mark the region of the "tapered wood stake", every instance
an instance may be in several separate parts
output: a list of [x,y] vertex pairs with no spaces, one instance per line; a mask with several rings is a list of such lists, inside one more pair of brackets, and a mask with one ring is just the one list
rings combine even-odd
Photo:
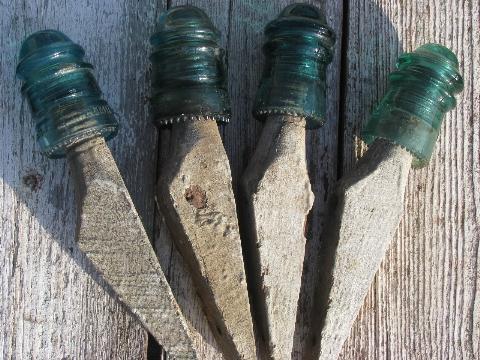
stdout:
[[224,51],[220,45],[220,34],[206,14],[200,9],[190,6],[173,7],[160,16],[156,33],[151,37],[153,74],[153,91],[152,102],[155,121],[161,128],[171,124],[170,152],[168,160],[161,167],[158,182],[158,203],[179,250],[188,264],[213,332],[226,358],[232,360],[257,358],[246,278],[229,162],[216,123],[230,120],[230,110],[223,57]]
[[463,81],[458,71],[458,61],[452,52],[441,45],[426,44],[411,53],[403,54],[397,62],[397,70],[390,75],[390,84],[387,92],[365,127],[363,137],[371,146],[352,172],[340,180],[337,191],[332,198],[331,211],[322,239],[319,280],[315,301],[312,344],[314,349],[308,353],[307,358],[330,360],[337,358],[349,333],[353,323],[399,223],[403,210],[403,200],[410,166],[424,166],[430,159],[438,134],[445,113],[456,105],[455,94],[462,90]]
[[265,31],[267,39],[263,48],[266,56],[266,64],[255,102],[254,115],[265,122],[255,153],[246,170],[241,183],[245,202],[244,206],[245,224],[248,230],[247,249],[250,286],[253,292],[253,306],[265,349],[270,359],[281,360],[291,358],[297,313],[297,306],[301,284],[306,239],[305,234],[307,216],[312,207],[314,199],[307,170],[306,143],[306,129],[315,129],[321,127],[325,120],[325,88],[326,68],[332,57],[332,49],[335,37],[333,32],[326,24],[325,16],[320,9],[306,4],[293,4],[285,8],[278,17],[266,26]]
[[232,359],[254,359],[256,354],[252,323],[235,202],[231,182],[231,173],[228,160],[221,140],[216,122],[201,118],[194,121],[187,121],[174,125],[172,129],[171,150],[168,161],[162,166],[158,183],[158,200],[169,228],[176,241],[178,247],[190,267],[200,296],[203,301],[207,317],[227,358]]
[[[332,199],[331,217],[327,223],[322,238],[323,247],[321,252],[320,271],[320,280],[316,299],[314,327],[315,337],[314,343],[320,346],[320,359],[329,360],[337,358],[350,332],[351,327],[362,304],[376,272],[393,237],[403,212],[403,199],[408,176],[413,156],[407,151],[384,140],[377,140],[359,162],[355,170],[341,180]],[[318,354],[318,348],[309,354]]]
[[51,29],[31,34],[22,45],[17,73],[24,81],[22,91],[29,101],[36,124],[37,136],[43,152],[50,157],[67,157],[74,174],[77,203],[77,237],[78,245],[116,295],[175,359],[197,359],[188,325],[176,302],[130,196],[104,138],[111,138],[116,134],[118,126],[113,111],[102,98],[89,64],[83,60],[84,50],[62,33]]
[[262,328],[263,337],[269,342],[268,346],[270,354],[274,359],[287,359],[291,355],[295,325],[297,304],[300,290],[306,238],[304,234],[306,218],[313,204],[314,199],[307,171],[305,136],[305,119],[300,117],[277,115],[270,115],[267,119],[254,155],[242,179],[242,186],[247,204],[250,248],[249,253],[251,257],[252,277],[257,280],[254,285],[256,297],[260,307],[257,312]]
[[77,237],[78,245],[118,296],[120,301],[126,305],[174,359],[197,359],[187,323],[182,314],[159,264],[158,260],[113,158],[103,138],[95,138],[71,149],[68,153],[68,158],[73,170],[77,194]]

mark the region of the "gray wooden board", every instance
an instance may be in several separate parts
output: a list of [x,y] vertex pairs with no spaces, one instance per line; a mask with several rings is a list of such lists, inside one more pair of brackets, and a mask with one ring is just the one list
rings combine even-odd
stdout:
[[[167,1],[52,1],[44,0],[12,1],[0,0],[0,75],[1,143],[0,148],[1,224],[0,255],[2,267],[0,285],[0,323],[3,329],[0,344],[0,358],[66,358],[133,359],[146,358],[147,348],[146,334],[127,312],[109,296],[90,265],[74,245],[74,219],[73,186],[66,161],[49,161],[39,153],[27,104],[20,99],[20,82],[13,77],[21,39],[32,31],[45,28],[58,28],[86,48],[88,59],[95,65],[97,77],[107,99],[119,114],[123,129],[110,145],[138,210],[149,232],[155,224],[155,244],[162,266],[187,317],[198,332],[197,345],[206,360],[222,358],[207,324],[187,270],[171,241],[161,216],[154,214],[154,189],[157,153],[161,162],[168,147],[168,131],[163,131],[157,148],[157,135],[149,121],[149,35],[153,32],[154,21]],[[337,160],[342,173],[351,168],[364,149],[356,137],[374,104],[385,92],[387,75],[391,70],[399,53],[429,41],[441,42],[458,52],[466,83],[458,108],[445,120],[435,156],[428,168],[411,172],[405,202],[406,214],[343,351],[342,359],[472,359],[480,357],[479,253],[478,214],[480,178],[480,93],[473,83],[480,75],[480,10],[478,1],[396,0],[326,1],[327,19],[338,35],[334,61],[328,69],[328,124],[310,135],[307,142],[311,178],[316,200],[310,219],[303,284],[295,333],[293,358],[301,360],[308,332],[313,290],[316,254],[320,251],[320,233],[326,210],[325,203],[337,176]],[[263,27],[290,1],[244,0],[187,1],[206,10],[223,34],[222,41],[228,52],[229,82],[233,113],[233,122],[221,131],[231,164],[235,190],[241,174],[253,153],[262,125],[251,117],[251,108],[263,65]],[[345,32],[342,82],[340,78],[342,28]],[[170,0],[172,6],[186,2]],[[342,134],[337,143],[338,125]]]
[[35,138],[34,126],[27,104],[20,96],[20,81],[15,79],[15,68],[21,42],[25,36],[37,30],[48,28],[60,29],[86,49],[86,57],[95,67],[95,73],[106,98],[117,112],[122,126],[120,134],[110,144],[133,200],[149,231],[153,231],[153,197],[156,155],[155,149],[156,137],[153,127],[147,126],[148,106],[145,99],[149,90],[147,83],[148,37],[162,3],[156,2],[120,1],[116,2],[92,1],[50,1],[44,0],[6,1],[0,1],[0,132],[2,140],[0,146],[1,228],[0,251],[1,267],[0,294],[0,358],[31,359],[139,359],[146,358],[147,334],[128,312],[108,295],[93,268],[74,243],[75,219],[74,189],[68,166],[64,160],[49,160],[40,154]]
[[[194,5],[206,10],[216,26],[222,33],[222,43],[227,52],[229,87],[233,117],[231,123],[221,129],[225,147],[231,163],[234,189],[238,195],[238,182],[242,173],[253,153],[263,125],[254,119],[251,114],[255,93],[259,83],[264,60],[261,48],[264,41],[263,30],[266,24],[277,16],[284,7],[294,1],[243,0],[221,1],[210,1],[206,0],[184,1],[171,0],[170,6],[186,4]],[[309,317],[308,313],[311,309],[315,268],[316,254],[319,250],[319,236],[323,220],[328,188],[334,183],[336,176],[338,105],[340,67],[339,67],[341,35],[342,2],[327,3],[325,8],[329,25],[333,27],[338,37],[338,44],[335,50],[335,56],[328,73],[327,124],[323,129],[308,133],[306,144],[313,190],[316,199],[310,220],[305,257],[304,278],[303,285],[304,291],[299,301],[299,311],[294,339],[294,358],[300,358],[308,337]],[[172,278],[171,283],[174,293],[178,287],[182,294],[178,300],[186,313],[193,313],[192,320],[204,329],[202,344],[206,350],[205,359],[220,358],[219,352],[210,332],[203,322],[200,304],[196,298],[193,302],[194,289],[190,287],[191,282],[180,257],[171,242],[160,215],[157,222],[160,226],[156,238],[157,249],[163,254],[168,255],[168,249],[172,249],[170,257],[160,255]],[[163,130],[160,139],[160,163],[168,154],[168,130]],[[310,1],[320,7],[321,1]]]
[[343,359],[480,359],[480,274],[479,259],[480,151],[480,92],[477,85],[480,73],[480,2],[473,0],[374,1],[354,0],[348,4],[348,40],[346,44],[343,116],[344,121],[343,158],[343,173],[351,168],[364,148],[354,139],[375,103],[386,90],[386,75],[391,71],[400,52],[409,51],[426,42],[439,42],[449,47],[458,55],[465,82],[465,89],[458,99],[458,106],[444,121],[434,156],[427,168],[410,172],[405,198],[403,219],[394,238],[343,350]]

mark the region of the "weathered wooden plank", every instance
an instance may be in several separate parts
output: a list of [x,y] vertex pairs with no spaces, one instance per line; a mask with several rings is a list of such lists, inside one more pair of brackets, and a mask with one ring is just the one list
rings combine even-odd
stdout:
[[3,330],[0,339],[0,358],[29,359],[92,358],[99,359],[146,359],[147,334],[126,310],[108,295],[93,268],[74,243],[75,219],[73,187],[68,168],[64,160],[50,161],[41,155],[35,141],[33,123],[26,104],[20,97],[20,82],[15,80],[14,71],[21,42],[24,37],[35,30],[50,28],[62,30],[75,41],[85,47],[88,60],[95,65],[97,78],[106,98],[118,113],[123,128],[117,138],[112,141],[112,150],[139,212],[145,221],[146,228],[152,231],[153,191],[155,168],[155,132],[144,124],[149,110],[144,101],[146,91],[147,41],[160,0],[155,2],[120,1],[116,2],[90,1],[67,1],[57,2],[36,0],[32,1],[0,1],[0,48],[0,75],[1,143],[0,148],[1,226],[0,256],[2,267],[0,286],[0,322]]
[[479,251],[480,237],[478,225],[480,150],[480,128],[477,120],[480,115],[480,92],[473,82],[480,76],[480,10],[478,1],[355,1],[348,2],[348,33],[345,76],[345,102],[342,108],[345,128],[342,171],[347,172],[365,148],[355,139],[373,106],[385,91],[386,77],[400,52],[412,50],[425,42],[439,42],[449,47],[458,55],[465,82],[465,88],[459,99],[459,106],[445,118],[434,157],[426,169],[410,171],[405,200],[405,214],[381,268],[377,275],[344,349],[341,359],[474,359],[480,357],[480,322]]
[[[263,30],[266,24],[277,16],[292,1],[245,0],[219,1],[197,0],[173,0],[168,2],[172,6],[184,4],[195,5],[205,10],[222,34],[222,41],[227,51],[229,86],[233,117],[231,123],[221,129],[225,147],[231,163],[234,190],[237,196],[238,182],[253,153],[263,125],[254,119],[251,113],[254,98],[260,79],[264,60],[261,48],[264,41]],[[316,200],[310,217],[306,250],[302,293],[299,302],[299,311],[295,332],[293,358],[300,359],[306,344],[310,317],[308,312],[311,308],[316,269],[315,261],[320,245],[320,234],[326,208],[327,192],[336,179],[337,139],[337,127],[338,117],[341,33],[343,2],[327,2],[325,6],[328,24],[332,27],[337,35],[334,60],[328,69],[327,86],[327,124],[320,130],[311,132],[307,136],[306,147],[309,164],[309,172]],[[172,244],[161,216],[157,216],[156,246],[165,272],[170,275],[170,283],[177,298],[185,313],[199,333],[198,345],[202,350],[205,359],[216,359],[221,357],[201,310],[201,306],[192,286],[192,282],[178,253]],[[169,130],[163,130],[160,136],[160,148],[159,163],[162,164],[168,153]],[[316,0],[306,1],[320,7],[323,2]]]
[[[192,326],[196,331],[195,344],[199,358],[208,360],[223,358],[221,350],[215,339],[204,312],[193,281],[186,264],[174,244],[161,212],[158,208],[155,214],[155,244],[160,263],[168,279],[173,292],[183,312]],[[228,11],[229,7],[227,2],[211,2],[207,0],[195,1],[174,1],[168,1],[168,7],[183,5],[194,5],[204,10],[211,19],[213,23],[222,33],[222,44],[224,46],[228,27]],[[171,130],[161,128],[159,136],[159,148],[158,171],[166,164],[170,153],[170,140]]]
[[[129,1],[112,3],[68,1],[60,3],[36,0],[22,3],[0,1],[1,13],[0,106],[2,110],[1,183],[2,230],[0,248],[3,270],[1,280],[1,323],[6,325],[0,345],[0,353],[5,357],[36,355],[40,357],[140,358],[145,356],[145,333],[82,269],[93,272],[73,244],[73,187],[63,179],[69,176],[63,161],[49,162],[39,155],[33,137],[33,126],[18,93],[19,83],[14,81],[13,69],[21,37],[42,27],[58,28],[86,47],[88,57],[97,67],[97,75],[107,98],[123,117],[124,129],[113,143],[113,152],[141,215],[148,220],[152,213],[152,191],[156,170],[150,165],[155,157],[155,130],[137,119],[146,119],[149,107],[140,100],[149,93],[147,65],[148,39],[155,15],[161,10],[160,0],[153,4]],[[408,211],[344,350],[344,358],[474,358],[479,356],[479,324],[478,216],[475,210],[480,202],[475,190],[479,185],[479,131],[480,96],[472,81],[479,76],[479,3],[474,1],[353,1],[348,3],[349,16],[343,112],[345,120],[343,171],[351,169],[363,146],[354,140],[373,105],[385,91],[386,77],[402,48],[409,50],[426,41],[440,41],[458,52],[464,72],[466,87],[456,111],[446,119],[437,148],[437,155],[428,169],[411,173],[405,205]],[[189,2],[206,9],[222,32],[229,54],[230,89],[235,119],[223,132],[227,152],[231,160],[234,182],[238,180],[252,153],[262,125],[249,116],[263,61],[260,49],[264,24],[276,16],[286,2],[240,0],[211,2],[205,0]],[[309,150],[313,188],[318,202],[324,203],[327,191],[335,179],[339,60],[340,46],[338,41],[335,59],[329,70],[329,124],[311,138]],[[157,223],[157,247],[176,293],[200,334],[199,341],[206,359],[220,357],[179,256],[170,246],[161,219]],[[312,214],[302,295],[296,331],[294,358],[300,358],[306,334],[314,270],[309,266],[319,247],[319,235],[325,207],[316,203]],[[340,37],[342,2],[331,2],[327,5],[328,21]],[[395,39],[398,29],[400,42]]]
[[233,360],[239,359],[246,360],[256,358],[255,343],[247,284],[234,197],[231,182],[230,168],[216,122],[205,118],[189,120],[174,125],[172,130],[170,158],[162,169],[158,181],[158,190],[157,195],[161,210],[176,246],[189,268],[191,276],[195,283],[195,288],[202,301],[202,306],[218,343],[221,347],[225,358]]
[[320,270],[315,309],[312,315],[316,320],[317,327],[313,327],[314,339],[311,354],[306,358],[324,360],[337,359],[347,338],[375,274],[380,265],[391,239],[395,232],[403,212],[403,200],[408,176],[412,161],[412,155],[400,147],[383,140],[378,140],[372,145],[353,170],[341,178],[335,191],[331,196],[331,211],[325,230],[322,234],[322,244],[320,262]]
[[178,360],[199,360],[194,349],[190,330],[171,291],[170,287],[161,269],[156,255],[117,167],[104,139],[95,138],[69,149],[67,156],[74,175],[77,207],[77,232],[76,241],[78,246],[112,289],[119,301],[125,304],[128,308],[151,334],[156,339]]
[[251,273],[251,291],[252,305],[255,310],[259,332],[263,339],[263,345],[272,359],[281,359],[288,358],[292,351],[293,338],[302,273],[306,238],[304,234],[305,222],[314,202],[307,170],[307,162],[305,144],[306,131],[305,127],[306,123],[305,118],[279,115],[269,115],[265,120],[265,125],[254,155],[242,178],[244,211],[249,213],[248,226],[250,244],[246,252]]
[[327,203],[327,196],[333,190],[337,176],[338,158],[338,126],[341,119],[339,115],[340,91],[340,76],[343,22],[343,1],[328,1],[310,0],[305,2],[318,6],[323,6],[326,13],[327,23],[334,31],[337,39],[333,49],[334,58],[327,69],[326,123],[321,129],[307,132],[306,146],[310,179],[315,199],[312,210],[308,219],[306,236],[307,240],[305,254],[301,289],[297,312],[297,321],[294,338],[294,345],[292,355],[292,360],[303,359],[308,351],[308,329],[315,325],[312,321],[311,313],[313,305],[314,286],[317,282],[318,264],[316,260],[321,247],[321,234],[327,215],[328,208]]

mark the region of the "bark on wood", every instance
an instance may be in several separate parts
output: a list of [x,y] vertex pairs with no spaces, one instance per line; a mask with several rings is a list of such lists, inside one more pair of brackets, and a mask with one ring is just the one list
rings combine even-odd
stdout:
[[170,157],[161,169],[158,184],[158,199],[168,226],[180,251],[191,269],[192,275],[204,304],[206,314],[218,341],[224,350],[225,356],[230,359],[254,359],[256,355],[252,321],[235,203],[231,182],[231,174],[228,159],[225,153],[216,122],[202,118],[173,124]]
[[[320,257],[320,272],[316,300],[317,332],[312,342],[318,347],[311,351],[311,359],[316,358],[328,360],[337,358],[350,332],[351,327],[362,304],[376,272],[394,235],[403,211],[403,200],[407,179],[411,165],[412,156],[404,149],[383,140],[376,140],[353,171],[340,180],[336,194],[332,198],[331,216],[327,222],[326,230],[322,236],[323,247]],[[316,355],[320,345],[320,356]]]
[[70,150],[68,156],[75,177],[77,196],[77,243],[118,297],[138,318],[141,322],[168,352],[176,359],[197,359],[187,324],[174,298],[154,251],[112,156],[103,138],[97,138],[81,144]]
[[262,335],[268,348],[269,357],[273,359],[287,359],[291,356],[296,319],[297,307],[301,283],[305,246],[305,225],[307,216],[313,204],[314,199],[307,170],[305,135],[305,119],[286,116],[272,116],[268,117],[254,155],[242,179],[243,195],[249,218],[244,224],[249,227],[250,237],[246,257],[254,287],[253,304],[259,326],[262,330]]

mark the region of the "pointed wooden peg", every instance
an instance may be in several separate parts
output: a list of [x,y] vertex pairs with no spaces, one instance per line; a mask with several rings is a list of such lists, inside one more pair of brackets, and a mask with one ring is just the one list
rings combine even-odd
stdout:
[[21,60],[17,71],[25,82],[22,90],[29,100],[37,126],[38,136],[43,152],[52,157],[67,157],[74,174],[77,203],[77,244],[117,296],[174,358],[188,360],[198,359],[193,344],[189,327],[173,295],[114,160],[104,140],[115,135],[118,125],[109,106],[101,97],[101,93],[90,70],[90,65],[83,62],[83,49],[60,32],[48,30],[35,33],[26,39],[21,50]]
[[219,45],[220,35],[204,12],[194,7],[184,6],[173,8],[161,15],[157,30],[150,40],[154,48],[152,56],[153,68],[153,104],[156,122],[160,126],[171,124],[170,154],[166,163],[162,164],[158,181],[158,202],[178,248],[188,264],[213,332],[226,358],[231,360],[256,358],[255,342],[240,238],[229,162],[224,149],[216,121],[227,122],[230,114],[223,59],[223,50]]
[[297,305],[300,290],[306,239],[304,233],[306,218],[313,204],[314,199],[307,171],[305,148],[305,119],[273,114],[266,121],[256,152],[242,179],[242,186],[246,197],[249,214],[250,237],[254,243],[252,249],[256,254],[251,257],[257,262],[254,266],[259,266],[254,273],[258,281],[256,298],[261,299],[264,307],[259,314],[260,323],[270,342],[270,354],[275,359],[289,358],[292,348],[295,325]]
[[[323,245],[320,263],[320,280],[317,289],[315,312],[316,320],[311,322],[317,326],[313,331],[321,330],[321,335],[315,335],[316,339],[321,338],[320,349],[311,352],[312,358],[320,351],[320,359],[325,360],[336,359],[340,352],[369,288],[375,274],[383,258],[388,245],[393,236],[403,211],[403,199],[412,159],[409,152],[384,140],[379,140],[374,143],[359,162],[357,168],[339,183],[337,192],[332,198],[331,217],[327,223],[322,238]],[[327,317],[321,319],[322,314]]]
[[333,196],[331,214],[322,237],[323,245],[320,262],[320,280],[317,289],[313,338],[316,348],[308,354],[314,358],[324,360],[336,359],[339,354],[376,273],[399,223],[403,210],[403,198],[411,165],[422,166],[429,162],[445,112],[456,106],[455,94],[462,90],[463,82],[458,70],[458,61],[452,52],[441,45],[427,44],[410,53],[402,55],[397,64],[397,70],[390,75],[389,89],[367,124],[363,136],[367,143],[373,143],[355,169],[339,182],[337,193]]
[[326,66],[331,60],[331,51],[334,41],[334,34],[326,25],[324,16],[320,10],[310,5],[297,4],[286,7],[278,18],[267,25],[265,32],[267,39],[264,49],[266,56],[266,70],[257,94],[254,114],[266,122],[253,157],[242,178],[242,187],[246,202],[246,223],[249,228],[249,264],[253,286],[255,314],[270,358],[280,360],[291,358],[306,241],[305,228],[308,214],[312,207],[314,199],[307,170],[306,145],[306,129],[318,128],[323,124],[325,115],[325,86]]

